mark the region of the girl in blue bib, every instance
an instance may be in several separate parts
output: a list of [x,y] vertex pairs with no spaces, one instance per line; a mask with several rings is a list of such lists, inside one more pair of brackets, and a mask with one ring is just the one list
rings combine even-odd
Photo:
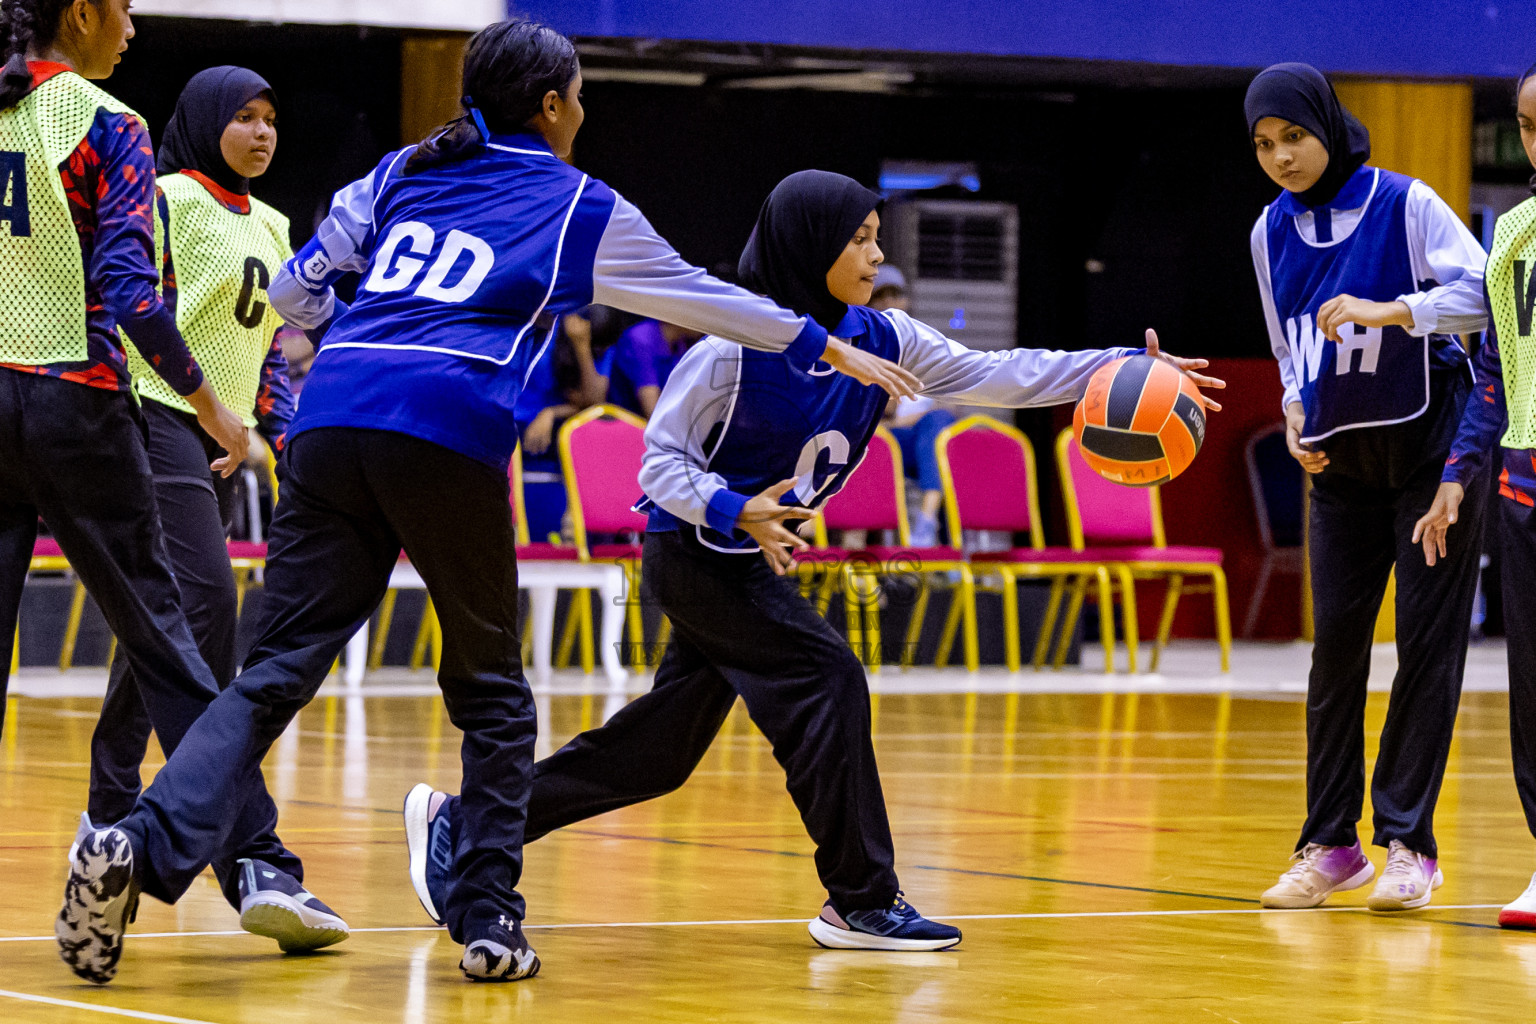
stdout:
[[1481,549],[1482,488],[1467,505],[1467,525],[1438,566],[1427,567],[1412,540],[1414,522],[1433,497],[1471,385],[1466,352],[1454,335],[1483,329],[1482,249],[1449,207],[1423,182],[1369,165],[1370,134],[1340,103],[1324,76],[1305,64],[1280,64],[1261,73],[1250,86],[1244,109],[1259,165],[1285,191],[1258,217],[1250,241],[1270,338],[1280,369],[1289,448],[1313,480],[1309,530],[1315,644],[1308,691],[1308,814],[1289,870],[1262,896],[1265,907],[1315,907],[1332,893],[1364,886],[1376,875],[1355,834],[1364,796],[1364,715],[1374,626],[1389,576],[1396,569],[1398,666],[1372,785],[1376,844],[1389,848],[1388,862],[1367,903],[1375,911],[1423,907],[1441,881],[1432,821],[1457,710]]

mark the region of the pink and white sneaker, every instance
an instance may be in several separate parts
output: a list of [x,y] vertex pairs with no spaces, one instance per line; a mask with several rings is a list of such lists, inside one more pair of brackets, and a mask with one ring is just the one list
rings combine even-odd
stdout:
[[1421,908],[1429,903],[1433,892],[1443,884],[1444,878],[1437,865],[1437,860],[1409,850],[1401,841],[1394,840],[1390,843],[1387,863],[1367,901],[1369,910],[1386,912]]
[[1536,876],[1533,876],[1531,883],[1522,895],[1502,909],[1498,918],[1499,925],[1504,928],[1517,929],[1536,929]]
[[1262,907],[1274,909],[1305,909],[1319,906],[1333,893],[1356,889],[1370,882],[1375,870],[1357,842],[1352,847],[1337,847],[1309,844],[1293,855],[1293,864],[1280,878],[1276,884],[1261,895]]

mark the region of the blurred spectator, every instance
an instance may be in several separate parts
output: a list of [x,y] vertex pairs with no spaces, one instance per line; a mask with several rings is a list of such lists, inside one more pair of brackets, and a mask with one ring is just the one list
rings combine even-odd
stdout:
[[608,387],[607,371],[614,352],[610,311],[594,305],[581,313],[563,316],[554,337],[530,369],[514,411],[522,431],[523,493],[531,540],[544,542],[551,533],[560,534],[567,501],[555,439],[561,424],[577,412],[601,401]]
[[671,324],[647,320],[636,324],[623,333],[614,348],[607,397],[609,402],[648,418],[654,409],[661,390],[677,363],[688,348],[702,337],[701,333]]
[[[911,541],[914,547],[932,546],[938,542],[938,513],[943,501],[942,488],[934,442],[940,432],[957,419],[954,414],[931,399],[920,398],[894,400],[888,404],[885,424],[900,444],[906,475],[916,480],[921,494],[919,505],[910,517]],[[903,273],[891,264],[881,264],[875,280],[870,307],[877,310],[897,309],[903,312],[910,312],[910,298]]]

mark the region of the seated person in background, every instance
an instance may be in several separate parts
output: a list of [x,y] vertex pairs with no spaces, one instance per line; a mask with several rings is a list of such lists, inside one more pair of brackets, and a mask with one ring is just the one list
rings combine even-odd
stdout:
[[613,350],[612,368],[607,395],[608,402],[649,418],[654,409],[662,388],[681,357],[702,335],[682,327],[652,320],[645,320],[631,327],[621,335]]
[[[892,397],[888,403],[884,423],[900,445],[906,475],[916,480],[921,491],[921,503],[910,519],[910,539],[913,547],[935,546],[938,535],[938,513],[944,499],[934,442],[939,433],[957,419],[952,412],[928,398],[900,399]],[[910,312],[910,300],[903,273],[895,266],[882,264],[876,275],[870,308],[880,311],[891,309]],[[949,543],[958,544],[958,538],[951,538]]]
[[515,417],[522,431],[523,499],[532,541],[545,542],[551,533],[561,534],[567,500],[555,438],[563,421],[590,406],[602,402],[608,387],[608,371],[614,353],[613,332],[602,329],[612,320],[613,311],[594,305],[580,313],[563,316],[555,337],[534,362],[515,406]]

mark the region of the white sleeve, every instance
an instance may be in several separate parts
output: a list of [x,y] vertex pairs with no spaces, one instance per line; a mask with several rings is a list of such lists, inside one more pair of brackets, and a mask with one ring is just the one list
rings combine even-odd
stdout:
[[1272,352],[1276,358],[1283,388],[1282,414],[1291,403],[1300,403],[1301,397],[1289,346],[1280,324],[1274,302],[1267,246],[1267,227],[1268,207],[1256,221],[1250,237],[1251,252]]
[[690,348],[670,375],[645,430],[645,451],[638,481],[645,495],[667,512],[686,522],[707,526],[729,533],[745,499],[730,492],[725,478],[708,470],[709,455],[703,447],[716,425],[727,421],[737,394],[741,357],[740,349],[722,339],[706,338]]
[[373,231],[373,207],[376,171],[336,192],[328,215],[318,228],[314,237],[280,268],[268,290],[269,301],[286,322],[301,329],[316,329],[330,319],[335,305],[334,282],[346,273],[366,270],[369,263],[368,243]]
[[1405,208],[1405,225],[1413,272],[1417,280],[1437,282],[1431,289],[1398,296],[1412,312],[1413,325],[1408,332],[1416,337],[1432,333],[1463,334],[1484,330],[1488,322],[1483,296],[1483,279],[1487,256],[1480,244],[1450,207],[1426,184],[1415,179],[1410,187]]
[[1082,396],[1093,373],[1106,363],[1141,350],[1125,348],[1068,352],[1028,349],[982,351],[969,348],[899,310],[883,312],[896,328],[900,344],[900,364],[922,380],[921,395],[931,398],[959,398],[969,404],[1010,408],[1045,406],[1077,400]]
[[687,263],[653,228],[636,207],[615,192],[615,206],[596,251],[593,272],[593,301],[766,351],[785,351],[809,367],[825,350],[826,332],[810,319],[781,308],[772,301],[713,277],[702,269]]

